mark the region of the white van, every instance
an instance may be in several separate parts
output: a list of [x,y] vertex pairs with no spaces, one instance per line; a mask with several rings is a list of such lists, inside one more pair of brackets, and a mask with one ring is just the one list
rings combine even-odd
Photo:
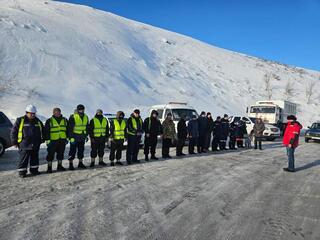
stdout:
[[198,117],[198,114],[196,110],[192,107],[187,105],[187,103],[175,102],[169,102],[168,104],[156,105],[152,106],[149,112],[149,116],[150,115],[152,110],[156,110],[157,111],[159,115],[159,119],[162,123],[165,119],[168,113],[172,113],[174,124],[175,122],[176,129],[177,131],[177,127],[178,121],[182,118],[180,117],[184,115],[186,117],[185,119],[187,123],[192,117],[194,115]]

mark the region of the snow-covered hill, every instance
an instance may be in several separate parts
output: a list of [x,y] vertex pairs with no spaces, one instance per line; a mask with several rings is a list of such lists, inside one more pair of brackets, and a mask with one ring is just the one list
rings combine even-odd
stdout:
[[300,104],[299,118],[306,124],[320,118],[319,92],[315,92],[309,105],[305,95],[305,87],[312,81],[319,81],[320,73],[271,62],[214,47],[191,38],[133,21],[105,12],[82,6],[42,0],[0,0],[0,89],[1,97],[0,108],[12,117],[23,114],[25,105],[30,102],[36,104],[41,115],[50,116],[52,107],[61,106],[66,115],[70,114],[78,103],[85,104],[90,115],[99,107],[110,113],[120,109],[128,112],[138,106],[146,113],[149,105],[174,101],[185,101],[199,110],[207,110],[220,115],[224,113],[244,113],[247,105],[266,98],[265,84],[263,79],[265,74],[273,74],[271,82],[273,99],[283,99],[286,86],[291,85],[292,94],[291,99]]

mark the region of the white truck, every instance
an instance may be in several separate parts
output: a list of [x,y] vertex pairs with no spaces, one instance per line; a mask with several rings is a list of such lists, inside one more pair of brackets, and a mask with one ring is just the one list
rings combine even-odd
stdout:
[[267,100],[263,101],[259,101],[255,103],[257,104],[252,105],[247,108],[247,113],[249,117],[257,118],[261,118],[262,119],[264,123],[266,123],[274,125],[278,125],[279,123],[283,124],[287,122],[287,116],[290,115],[296,115],[297,109],[297,104],[296,104],[292,102],[281,100]]

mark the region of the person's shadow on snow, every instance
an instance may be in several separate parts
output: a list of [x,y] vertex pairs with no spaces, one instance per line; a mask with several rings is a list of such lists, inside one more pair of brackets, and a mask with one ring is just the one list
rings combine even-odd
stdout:
[[308,169],[313,167],[318,166],[320,165],[320,160],[315,160],[317,161],[312,162],[296,168],[295,170],[298,171],[300,171]]

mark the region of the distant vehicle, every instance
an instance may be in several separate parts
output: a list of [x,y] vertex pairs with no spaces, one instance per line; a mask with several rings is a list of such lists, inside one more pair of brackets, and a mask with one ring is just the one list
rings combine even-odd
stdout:
[[[265,129],[263,133],[263,138],[264,140],[273,141],[277,138],[280,137],[280,129],[277,127],[273,125],[266,123],[265,124]],[[240,119],[244,121],[246,123],[247,129],[248,134],[253,135],[253,127],[256,120],[257,119],[253,117],[237,116],[233,116],[229,117],[229,119],[230,124],[232,122],[236,123],[240,121]]]
[[187,105],[187,103],[175,102],[169,102],[168,104],[156,105],[152,106],[149,112],[149,115],[151,115],[152,110],[156,110],[158,113],[159,119],[161,123],[164,121],[168,113],[172,113],[174,124],[175,122],[176,129],[177,131],[177,127],[178,123],[182,116],[185,116],[185,119],[187,123],[194,116],[198,117],[199,116],[196,110],[192,107]]
[[283,125],[283,124],[287,123],[287,116],[290,115],[296,115],[297,111],[297,104],[288,101],[278,100],[267,100],[265,101],[259,101],[255,103],[257,104],[252,105],[247,108],[247,113],[249,117],[260,118],[262,119],[264,123],[268,123],[274,125],[280,126],[279,124]]
[[7,148],[11,147],[12,146],[10,137],[10,133],[13,126],[11,122],[3,112],[0,112],[0,156],[2,156]]
[[305,134],[305,141],[307,144],[310,140],[319,141],[320,141],[320,121],[313,123],[310,128],[309,126],[308,129]]
[[[113,114],[107,113],[103,115],[107,118],[107,119],[109,123],[109,127],[110,125],[110,124],[115,118],[116,120],[116,114]],[[142,148],[144,145],[144,133],[141,138],[140,144],[140,148]],[[109,148],[111,147],[111,143],[109,139],[108,139],[107,143],[107,147]],[[127,141],[125,141],[124,144],[124,148],[128,147],[127,146]],[[127,122],[128,118],[124,118],[124,121]]]

